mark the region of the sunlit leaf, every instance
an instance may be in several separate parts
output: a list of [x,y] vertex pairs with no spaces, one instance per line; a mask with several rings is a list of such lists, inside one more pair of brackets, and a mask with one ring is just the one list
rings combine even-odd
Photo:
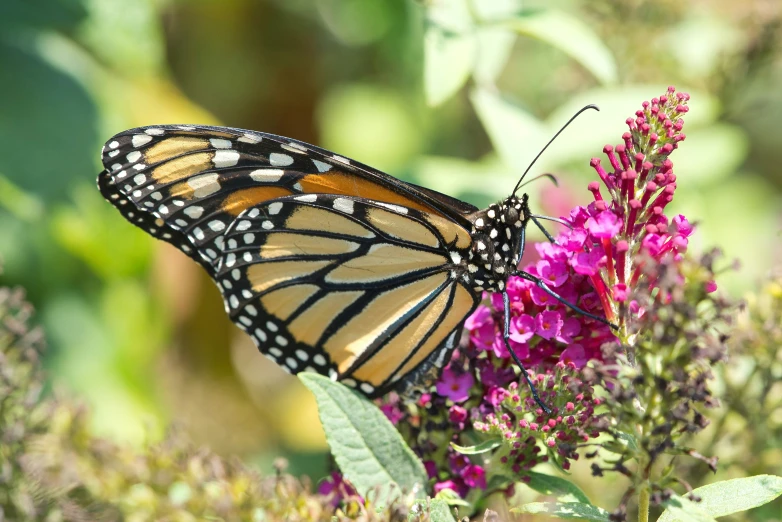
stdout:
[[610,513],[603,509],[589,504],[577,502],[564,503],[554,502],[545,503],[543,502],[535,502],[526,504],[510,510],[512,513],[525,514],[547,514],[559,518],[570,519],[587,520],[597,522],[610,522]]
[[406,492],[415,491],[420,495],[424,494],[423,487],[429,479],[421,462],[403,440],[398,432],[382,412],[369,400],[341,384],[314,373],[305,372],[298,374],[299,378],[314,394],[318,404],[319,415],[333,456],[345,477],[363,494],[376,489],[381,499],[385,499],[394,494],[394,484]]
[[496,150],[507,166],[517,171],[523,171],[540,149],[549,133],[545,125],[526,110],[495,92],[482,88],[477,88],[471,92],[471,101]]
[[574,483],[566,479],[541,473],[530,471],[529,473],[530,481],[524,483],[530,488],[540,493],[555,497],[559,502],[568,503],[578,502],[580,503],[591,504],[590,500],[582,490]]
[[474,63],[473,78],[479,83],[494,83],[502,71],[511,55],[512,50],[517,37],[513,31],[492,27],[478,29],[476,33],[477,43],[477,56]]
[[438,499],[427,499],[415,503],[411,509],[407,519],[408,522],[456,522],[451,512],[451,508],[444,500]]
[[[696,503],[699,509],[711,517],[720,517],[752,509],[768,503],[778,498],[782,493],[782,477],[769,475],[760,475],[751,477],[722,481],[695,489],[693,493],[701,498],[701,502]],[[684,520],[674,507],[670,507],[659,517],[658,522],[671,522]]]
[[520,34],[538,39],[566,53],[578,62],[602,83],[607,84],[615,83],[618,78],[617,66],[611,52],[593,30],[581,19],[558,10],[541,10],[539,11],[527,11],[504,24],[511,28]]
[[439,27],[432,25],[427,29],[424,40],[424,84],[427,103],[431,106],[436,106],[441,104],[457,92],[464,84],[468,78],[472,69],[477,49],[477,41],[474,32],[458,33],[446,31]]
[[83,86],[72,77],[53,67],[36,52],[34,40],[28,39],[11,46],[6,40],[0,40],[0,139],[4,149],[0,157],[0,172],[21,189],[33,192],[49,202],[64,199],[76,180],[95,173],[98,116],[95,104]]
[[688,499],[677,495],[674,495],[662,504],[667,507],[666,511],[670,513],[671,520],[677,520],[680,522],[714,522],[714,518],[710,516],[702,507],[699,503],[693,502]]
[[502,445],[502,439],[490,439],[477,445],[464,447],[451,442],[453,449],[460,453],[467,455],[474,455],[484,453],[496,448]]

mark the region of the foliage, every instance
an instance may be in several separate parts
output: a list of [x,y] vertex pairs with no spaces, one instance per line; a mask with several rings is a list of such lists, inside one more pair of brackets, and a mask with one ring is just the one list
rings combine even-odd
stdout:
[[[90,521],[195,520],[203,519],[304,521],[329,519],[373,521],[403,519],[407,509],[397,502],[385,502],[376,509],[373,503],[343,490],[324,493],[313,492],[308,478],[298,479],[286,473],[284,458],[276,463],[276,476],[263,477],[235,459],[226,459],[205,448],[196,448],[181,431],[172,433],[159,443],[146,445],[139,449],[113,443],[91,433],[88,409],[62,396],[49,397],[42,395],[43,375],[39,357],[44,343],[40,328],[29,328],[32,311],[21,290],[2,287],[0,292],[0,457],[3,463],[0,487],[0,517],[18,522],[42,520]],[[417,520],[428,521],[430,515],[424,514]]]
[[[50,381],[42,384],[37,352],[40,334],[27,332],[16,344],[37,347],[3,358],[3,411],[1,456],[26,454],[26,441],[53,430],[52,421],[62,418],[68,435],[57,435],[89,480],[101,475],[87,456],[92,443],[126,455],[146,455],[172,419],[181,423],[189,436],[222,454],[235,453],[268,469],[274,455],[285,453],[293,474],[325,475],[327,466],[314,401],[303,387],[257,357],[254,348],[224,320],[219,297],[192,266],[123,222],[93,189],[100,144],[112,132],[149,123],[219,123],[280,133],[322,145],[428,187],[483,205],[507,194],[521,172],[558,127],[585,103],[597,103],[602,112],[580,117],[537,163],[535,171],[556,173],[561,182],[558,190],[539,184],[529,186],[534,212],[565,216],[582,198],[574,195],[593,173],[584,160],[616,137],[618,125],[644,99],[673,82],[693,93],[685,146],[676,151],[677,197],[665,210],[672,217],[683,211],[697,227],[690,253],[717,243],[742,269],[715,273],[721,291],[737,297],[767,279],[743,309],[730,308],[736,324],[727,329],[730,362],[715,365],[709,390],[723,406],[700,411],[712,423],[686,443],[697,455],[720,456],[717,479],[703,460],[676,458],[677,493],[717,480],[777,473],[782,465],[778,350],[782,303],[779,278],[767,278],[770,267],[779,262],[780,160],[778,133],[782,47],[780,13],[762,2],[742,5],[722,1],[695,5],[676,1],[532,3],[515,0],[280,0],[221,2],[90,0],[7,0],[0,3],[0,237],[4,284],[25,286],[50,344],[44,359]],[[624,482],[590,478],[584,462],[541,450],[538,455],[571,467],[563,479],[544,463],[525,470],[529,483],[514,482],[515,505],[539,500],[538,493],[567,504],[587,497],[610,510],[620,503]],[[14,504],[98,508],[112,501],[79,487],[58,488],[71,474],[37,486],[8,460]],[[451,441],[447,432],[429,441],[449,455],[469,454],[471,482],[511,493],[506,475],[485,476],[477,468],[487,456],[515,449],[492,438]],[[412,407],[410,433],[438,433],[425,423],[469,426],[472,421],[434,390]],[[650,456],[643,442],[617,433],[589,441],[612,446],[622,455]],[[419,513],[440,512],[443,504],[482,511],[445,487],[435,503],[423,501]],[[579,413],[604,413],[603,392],[595,386],[590,404],[546,396],[561,409],[571,401]],[[732,517],[746,521],[778,518],[778,502]],[[41,398],[52,385],[67,388],[91,405],[88,411],[59,396]],[[650,383],[666,375],[651,357],[638,366],[640,378]],[[690,280],[706,282],[698,255],[686,254]],[[507,405],[525,386],[495,388],[494,398]],[[671,314],[692,313],[694,286]],[[638,352],[651,353],[659,340],[638,336]],[[713,311],[714,295],[698,300],[697,314]],[[306,497],[306,485],[293,481],[288,499]],[[349,496],[345,513],[364,513],[361,502]],[[332,476],[327,487],[350,494],[349,485]],[[561,387],[568,367],[543,380]],[[491,312],[480,323],[485,332],[498,326]],[[666,319],[658,326],[669,334],[683,325]],[[179,454],[200,454],[176,436]],[[578,482],[583,498],[554,479]],[[130,482],[118,480],[114,499],[129,494],[119,492]],[[524,265],[538,261],[530,247]],[[704,377],[708,372],[697,363],[692,370]],[[536,430],[536,446],[548,438]],[[162,503],[165,487],[152,493]],[[383,412],[401,414],[396,404]]]

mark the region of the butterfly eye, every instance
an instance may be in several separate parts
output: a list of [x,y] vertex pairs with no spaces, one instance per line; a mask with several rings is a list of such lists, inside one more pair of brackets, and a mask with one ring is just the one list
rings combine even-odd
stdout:
[[514,207],[508,207],[505,212],[505,222],[509,224],[515,223],[519,218],[520,214]]

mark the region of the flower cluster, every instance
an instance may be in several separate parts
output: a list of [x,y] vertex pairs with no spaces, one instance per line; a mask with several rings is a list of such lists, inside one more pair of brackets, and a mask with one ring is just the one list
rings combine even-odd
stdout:
[[[693,228],[684,216],[679,215],[670,220],[665,214],[665,208],[673,199],[676,186],[676,176],[669,156],[685,138],[683,117],[688,111],[689,95],[669,87],[666,94],[645,102],[632,118],[625,120],[630,130],[622,135],[622,143],[615,146],[606,145],[603,150],[610,164],[610,170],[605,169],[599,158],[593,158],[590,163],[598,175],[609,198],[604,199],[600,183],[595,181],[589,184],[594,200],[588,207],[575,209],[570,216],[577,237],[584,237],[583,252],[577,262],[580,272],[589,276],[600,298],[606,317],[625,327],[629,312],[638,315],[640,309],[628,302],[628,291],[637,286],[644,272],[640,252],[658,261],[670,254],[678,261],[687,247]],[[653,277],[649,285],[656,283]]]
[[[677,186],[670,155],[684,138],[682,117],[687,111],[688,95],[669,88],[666,94],[645,103],[628,123],[620,144],[603,148],[612,169],[607,170],[596,157],[590,163],[602,181],[588,184],[594,200],[586,207],[576,207],[564,219],[570,226],[556,237],[556,243],[536,243],[538,260],[522,269],[541,279],[562,298],[597,317],[604,317],[621,328],[616,332],[605,323],[571,309],[528,280],[512,277],[506,284],[511,310],[509,345],[530,372],[544,402],[553,410],[549,416],[537,405],[519,374],[502,336],[504,324],[502,295],[485,294],[485,301],[466,321],[467,336],[433,388],[412,401],[391,397],[381,406],[425,462],[435,491],[448,488],[465,497],[489,483],[495,491],[506,486],[492,478],[507,476],[513,481],[524,480],[531,467],[546,460],[566,470],[578,455],[578,447],[614,424],[594,411],[600,400],[592,396],[592,389],[617,372],[597,372],[589,366],[605,368],[623,361],[632,366],[632,357],[624,357],[633,320],[643,317],[651,303],[635,297],[639,289],[647,292],[661,284],[654,268],[663,262],[676,274],[693,228],[684,216],[666,217],[665,210]],[[497,440],[489,452],[460,454],[457,448],[489,440]]]
[[[711,292],[707,283],[714,280],[715,251],[695,260],[688,258],[679,261],[670,256],[659,261],[647,260],[644,277],[656,277],[654,292],[644,286],[635,290],[631,296],[647,312],[637,320],[638,335],[634,337],[632,346],[615,343],[605,346],[604,351],[614,351],[619,363],[609,366],[599,363],[591,364],[583,372],[585,378],[604,383],[606,413],[603,418],[613,426],[593,456],[599,456],[603,463],[592,463],[593,475],[601,476],[608,471],[617,472],[629,477],[631,484],[615,515],[621,519],[631,494],[641,494],[651,506],[663,503],[673,494],[672,485],[682,485],[689,491],[690,487],[683,477],[673,472],[673,459],[688,456],[698,460],[701,468],[716,471],[716,458],[701,455],[686,444],[688,437],[710,424],[705,411],[720,404],[710,388],[714,367],[726,357],[727,327],[731,322],[736,307],[719,295]],[[635,356],[632,364],[627,358],[631,353]]]

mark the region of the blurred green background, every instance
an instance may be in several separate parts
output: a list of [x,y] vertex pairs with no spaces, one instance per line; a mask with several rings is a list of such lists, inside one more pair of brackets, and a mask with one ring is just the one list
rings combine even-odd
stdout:
[[275,455],[288,456],[293,472],[322,476],[329,465],[313,401],[296,380],[269,363],[224,315],[218,293],[201,269],[167,244],[156,242],[124,221],[95,189],[101,145],[112,134],[135,126],[168,123],[222,124],[286,135],[323,146],[396,175],[482,206],[507,195],[521,172],[555,130],[582,104],[597,103],[603,111],[583,115],[542,158],[534,172],[554,172],[560,179],[560,189],[540,182],[529,186],[535,209],[558,216],[591,199],[585,185],[594,177],[588,163],[608,143],[616,144],[640,102],[662,94],[669,83],[693,95],[682,148],[673,155],[679,186],[674,207],[700,225],[691,248],[720,247],[742,267],[719,282],[723,290],[740,297],[782,261],[782,133],[782,10],[778,1],[661,1],[367,0],[1,0],[0,5],[0,254],[3,284],[25,285],[48,338],[47,365],[53,386],[74,394],[93,406],[97,432],[135,443],[160,437],[167,425],[180,424],[193,439],[225,454],[238,454],[268,471]]

